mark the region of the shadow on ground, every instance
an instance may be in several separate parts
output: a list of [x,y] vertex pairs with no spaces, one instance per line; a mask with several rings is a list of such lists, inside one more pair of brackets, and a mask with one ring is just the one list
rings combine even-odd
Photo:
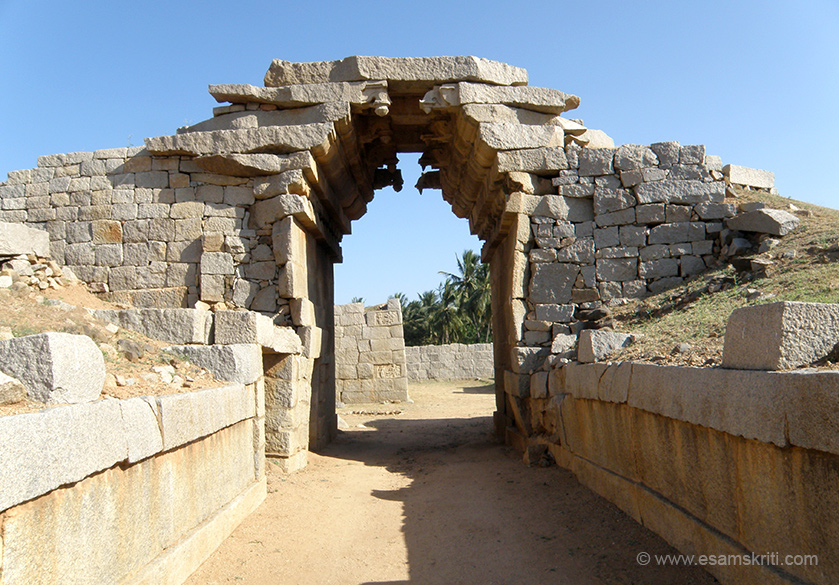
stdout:
[[375,420],[364,423],[371,430],[345,432],[321,454],[381,467],[410,478],[409,488],[371,491],[376,498],[402,502],[404,509],[403,530],[408,552],[409,581],[369,581],[363,585],[505,584],[621,584],[682,585],[716,583],[715,579],[697,567],[641,566],[636,561],[637,554],[679,554],[674,549],[603,499],[579,484],[570,472],[557,468],[527,468],[517,454],[496,442],[491,435],[492,422],[490,416],[463,419]]
[[466,386],[462,387],[462,392],[466,394],[495,394],[495,384],[493,383],[480,386]]

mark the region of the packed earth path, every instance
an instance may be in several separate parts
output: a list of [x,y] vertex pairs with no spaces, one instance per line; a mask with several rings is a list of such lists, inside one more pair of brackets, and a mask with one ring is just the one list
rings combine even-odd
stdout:
[[409,389],[412,403],[355,405],[338,410],[349,427],[320,454],[311,454],[307,469],[287,476],[268,461],[268,498],[186,582],[190,585],[243,584],[444,585],[635,584],[640,585],[709,584],[717,581],[698,567],[639,565],[638,554],[678,554],[676,550],[606,501],[578,483],[571,473],[557,467],[525,467],[519,455],[493,438],[494,386],[486,381],[413,383]]

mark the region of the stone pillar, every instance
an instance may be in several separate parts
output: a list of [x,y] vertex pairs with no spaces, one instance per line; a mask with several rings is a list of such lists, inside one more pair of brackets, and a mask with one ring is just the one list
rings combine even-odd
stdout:
[[266,456],[278,458],[285,471],[295,471],[305,466],[307,461],[306,455],[309,444],[309,428],[311,389],[312,360],[301,355],[279,354],[264,354],[265,378],[265,408],[266,412],[265,427]]

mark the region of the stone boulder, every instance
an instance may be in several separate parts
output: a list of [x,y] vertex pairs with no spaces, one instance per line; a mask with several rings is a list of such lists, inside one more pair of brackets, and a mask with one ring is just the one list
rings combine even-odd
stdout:
[[39,257],[49,257],[50,244],[48,232],[26,226],[21,224],[0,222],[0,256],[17,256],[23,254],[33,254]]
[[26,396],[26,389],[20,381],[0,371],[0,405],[5,404],[12,404],[23,401]]
[[86,336],[54,332],[39,334],[0,341],[0,369],[19,380],[26,387],[28,399],[48,404],[78,403],[96,400],[102,391],[105,379],[105,368],[103,355],[93,340]]
[[743,213],[731,219],[727,220],[726,224],[729,229],[738,231],[764,233],[779,236],[784,236],[797,228],[800,223],[800,219],[794,215],[782,210],[765,208]]
[[604,359],[615,353],[619,349],[629,346],[634,340],[634,336],[629,334],[605,330],[586,329],[580,332],[578,347],[577,361],[584,363],[593,363]]
[[725,337],[722,367],[734,369],[765,370],[791,369],[810,364],[827,356],[839,345],[839,304],[808,303],[783,301],[775,303],[738,308],[729,317]]
[[263,373],[262,351],[258,344],[232,344],[207,346],[195,345],[180,345],[163,348],[168,352],[183,358],[196,365],[209,371],[218,379],[233,382],[248,384],[254,383]]

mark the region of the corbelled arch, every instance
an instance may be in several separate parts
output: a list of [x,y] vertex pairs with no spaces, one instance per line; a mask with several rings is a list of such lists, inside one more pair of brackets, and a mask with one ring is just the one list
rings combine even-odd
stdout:
[[[510,196],[526,188],[515,172],[556,172],[565,167],[565,142],[586,143],[584,127],[558,115],[577,106],[580,99],[558,91],[528,87],[524,69],[473,57],[402,59],[351,57],[342,61],[314,63],[273,62],[265,78],[265,88],[248,85],[211,85],[210,94],[227,105],[214,109],[214,118],[182,129],[176,135],[147,139],[148,150],[155,156],[192,156],[197,165],[210,173],[251,178],[256,199],[250,210],[249,225],[264,236],[271,235],[274,258],[283,266],[277,282],[278,299],[288,299],[293,323],[308,346],[303,356],[281,356],[266,366],[268,415],[266,433],[268,451],[288,458],[328,441],[334,434],[334,364],[331,353],[332,263],[341,260],[340,239],[351,230],[351,221],[362,217],[376,189],[388,186],[401,189],[401,174],[396,165],[401,152],[421,152],[421,164],[432,169],[421,176],[420,188],[439,188],[457,216],[468,219],[471,231],[484,241],[483,258],[491,264],[500,422],[505,426],[504,371],[511,371],[510,350],[521,342],[521,327],[514,327],[513,288],[523,288],[521,265],[516,235],[504,246],[522,202]],[[271,313],[271,303],[255,296],[247,307]],[[309,396],[310,420],[302,411]],[[309,434],[301,431],[302,422],[310,423]]]
[[[482,259],[490,264],[497,403],[496,430],[523,449],[531,436],[553,432],[541,422],[548,367],[573,347],[571,323],[580,307],[590,309],[609,299],[644,295],[654,282],[695,269],[711,251],[704,221],[729,213],[714,207],[724,196],[723,178],[712,173],[701,147],[681,147],[676,143],[615,148],[609,136],[560,115],[579,105],[579,98],[553,89],[528,87],[526,70],[475,57],[398,58],[350,57],[340,61],[301,63],[274,61],[265,77],[265,85],[210,85],[210,93],[224,105],[214,109],[214,117],[167,136],[146,139],[147,150],[155,157],[180,157],[194,172],[189,181],[203,181],[201,172],[234,180],[241,198],[232,198],[243,225],[259,245],[248,254],[233,254],[234,269],[222,279],[211,267],[215,248],[203,247],[197,294],[205,302],[223,302],[272,315],[291,324],[303,342],[303,353],[266,355],[266,452],[285,458],[288,470],[304,465],[306,449],[326,444],[336,433],[333,326],[333,263],[341,261],[341,239],[365,212],[377,188],[402,186],[397,154],[416,151],[424,168],[418,188],[439,188],[457,216],[468,219],[470,230],[483,241]],[[639,249],[654,243],[650,226],[663,224],[657,240],[666,245],[688,242],[679,249],[649,247],[649,263],[639,261]]]

